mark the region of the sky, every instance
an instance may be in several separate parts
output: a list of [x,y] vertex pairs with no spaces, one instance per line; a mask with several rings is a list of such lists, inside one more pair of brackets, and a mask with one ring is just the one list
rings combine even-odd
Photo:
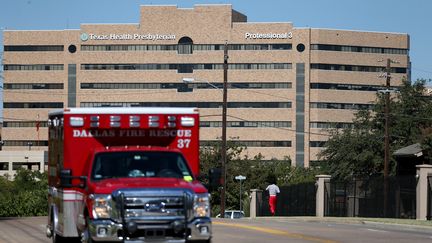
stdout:
[[[81,23],[139,23],[139,5],[176,5],[183,8],[191,8],[195,4],[232,4],[234,9],[248,16],[248,22],[292,22],[295,27],[303,27],[369,31],[406,33],[410,34],[410,56],[412,64],[412,80],[423,79],[432,79],[432,29],[431,24],[432,0],[289,0],[203,0],[199,1],[191,0],[186,1],[172,0],[0,0],[0,42],[3,43],[3,29],[24,30],[46,30],[79,29]],[[0,50],[4,50],[2,44]],[[432,81],[427,84],[432,85]]]

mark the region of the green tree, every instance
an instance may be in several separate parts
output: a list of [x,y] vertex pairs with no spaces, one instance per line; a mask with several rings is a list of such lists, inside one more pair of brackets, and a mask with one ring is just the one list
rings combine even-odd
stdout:
[[[373,110],[361,110],[355,114],[352,127],[347,129],[333,129],[329,131],[331,135],[324,149],[319,155],[320,159],[324,162],[325,169],[336,178],[345,179],[355,176],[364,176],[374,174],[381,173],[383,169],[384,147],[384,133],[385,117],[384,108],[385,96],[378,93]],[[391,154],[398,149],[412,144],[418,142],[427,141],[427,136],[422,136],[425,130],[432,126],[432,103],[430,97],[425,96],[424,93],[426,80],[418,80],[413,83],[408,81],[404,81],[396,94],[392,96],[390,103],[390,127],[389,129]],[[390,162],[391,174],[395,173],[395,162],[393,157]]]
[[34,216],[41,216],[47,214],[47,177],[46,173],[41,173],[38,171],[32,171],[24,169],[19,169],[13,181],[11,181],[4,177],[0,177],[0,217],[11,217]]

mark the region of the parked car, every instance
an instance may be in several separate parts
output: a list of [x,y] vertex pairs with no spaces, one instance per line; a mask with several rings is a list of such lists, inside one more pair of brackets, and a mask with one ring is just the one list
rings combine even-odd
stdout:
[[[225,217],[223,218],[236,219],[245,217],[244,211],[236,210],[226,210],[224,215]],[[221,215],[219,213],[216,217],[216,218],[220,218]]]

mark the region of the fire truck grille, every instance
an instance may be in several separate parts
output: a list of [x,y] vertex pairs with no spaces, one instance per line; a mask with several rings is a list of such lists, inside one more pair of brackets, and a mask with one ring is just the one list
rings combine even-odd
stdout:
[[188,218],[191,214],[193,200],[192,193],[185,191],[173,189],[174,190],[166,190],[156,191],[152,190],[134,191],[122,191],[117,193],[117,209],[124,212],[119,214],[123,215],[125,221],[133,221],[138,224],[149,224],[162,226],[163,225],[177,220],[181,220],[183,221]]
[[125,206],[124,206],[126,218],[139,217],[143,217],[150,216],[148,217],[167,216],[184,216],[185,210],[184,204],[185,206],[184,197],[126,197],[125,200]]

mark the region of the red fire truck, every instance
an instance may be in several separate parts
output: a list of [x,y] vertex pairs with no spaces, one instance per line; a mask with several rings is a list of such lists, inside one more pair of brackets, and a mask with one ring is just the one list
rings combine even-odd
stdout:
[[52,238],[53,242],[60,242],[69,237],[82,242],[125,242],[129,241],[138,242],[154,241],[171,242],[211,242],[211,228],[209,194],[205,187],[196,180],[199,173],[199,116],[197,108],[161,108],[68,108],[49,112],[49,159],[48,174],[49,190],[48,194],[49,210],[47,229],[47,236]]

